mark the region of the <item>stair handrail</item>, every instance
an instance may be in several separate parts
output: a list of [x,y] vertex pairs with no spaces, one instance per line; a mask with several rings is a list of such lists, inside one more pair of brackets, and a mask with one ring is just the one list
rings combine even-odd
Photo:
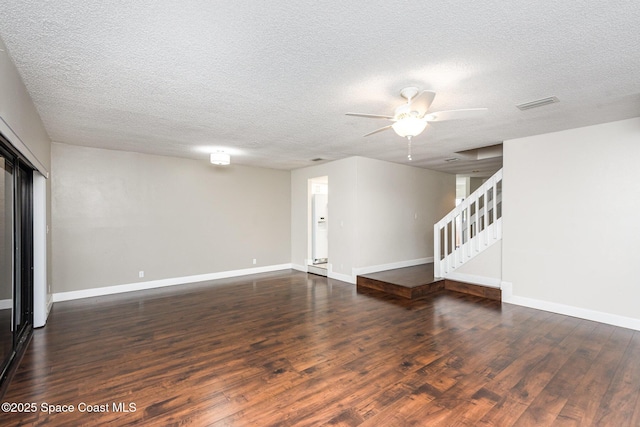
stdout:
[[501,192],[503,172],[501,168],[477,189],[434,225],[434,277],[442,277],[446,274],[477,254],[496,241],[502,238],[502,190]]

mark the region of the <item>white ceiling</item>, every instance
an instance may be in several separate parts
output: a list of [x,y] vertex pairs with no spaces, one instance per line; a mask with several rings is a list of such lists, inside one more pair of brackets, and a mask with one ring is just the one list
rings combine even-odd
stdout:
[[[390,130],[363,139],[362,135],[387,123],[383,121],[345,116],[346,112],[389,114],[403,101],[398,92],[405,86],[413,85],[438,92],[430,111],[482,107],[490,109],[484,118],[430,124],[425,132],[414,139],[412,166],[483,175],[499,167],[500,159],[469,161],[455,152],[496,144],[513,138],[640,116],[640,3],[636,1],[460,0],[446,1],[258,1],[80,0],[32,1],[0,0],[0,33],[31,94],[53,141],[73,144],[207,160],[207,151],[223,148],[232,154],[232,163],[286,169],[310,166],[314,158],[333,160],[356,155],[406,164],[406,142]],[[528,111],[517,110],[515,104],[555,95],[562,102]],[[462,158],[456,162],[443,162],[450,157]]]

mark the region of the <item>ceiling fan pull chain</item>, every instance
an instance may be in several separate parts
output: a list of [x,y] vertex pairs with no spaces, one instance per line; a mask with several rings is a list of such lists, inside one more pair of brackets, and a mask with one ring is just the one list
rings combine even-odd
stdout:
[[413,136],[407,136],[408,142],[408,152],[407,159],[410,161],[412,161],[411,149],[412,137]]

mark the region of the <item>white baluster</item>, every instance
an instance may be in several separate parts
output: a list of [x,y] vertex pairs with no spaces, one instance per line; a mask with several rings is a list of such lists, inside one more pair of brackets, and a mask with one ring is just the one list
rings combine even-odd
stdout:
[[448,249],[448,237],[449,239],[448,230],[448,222],[447,220],[444,224],[444,231],[443,235],[444,239],[444,258],[443,273],[447,273],[448,271],[449,252]]
[[[496,241],[502,238],[502,220],[498,218],[498,184],[502,185],[502,169],[490,178],[472,194],[462,202],[434,226],[434,272],[437,277],[442,277],[467,261]],[[472,216],[471,209],[472,204],[475,208],[475,214]],[[483,198],[483,205],[480,209],[480,198]],[[491,224],[488,223],[490,214],[492,218]]]
[[439,223],[434,225],[434,231],[433,236],[434,234],[434,277],[442,277],[441,272],[441,256],[440,247],[441,249],[440,232]]

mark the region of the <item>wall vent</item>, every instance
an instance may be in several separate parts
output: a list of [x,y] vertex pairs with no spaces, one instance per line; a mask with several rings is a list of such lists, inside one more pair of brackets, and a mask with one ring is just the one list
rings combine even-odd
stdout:
[[529,102],[518,104],[515,106],[519,109],[524,111],[530,109],[540,107],[559,102],[559,99],[554,96],[553,97],[549,97],[536,100]]

